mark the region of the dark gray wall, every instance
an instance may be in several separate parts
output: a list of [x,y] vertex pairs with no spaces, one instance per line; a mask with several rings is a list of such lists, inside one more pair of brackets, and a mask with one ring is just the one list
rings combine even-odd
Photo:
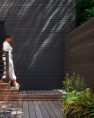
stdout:
[[0,21],[0,79],[2,76],[3,72],[3,68],[2,64],[3,66],[2,55],[1,57],[2,53],[2,46],[5,34],[5,32],[4,23],[6,22]]
[[65,61],[65,66],[64,68],[66,73],[71,73],[75,72],[80,74],[84,79],[86,85],[91,88],[94,89],[94,18],[93,18],[87,22],[79,27],[79,28],[76,29],[68,35],[65,41],[65,49],[64,53]]
[[22,88],[27,89],[51,89],[60,88],[62,87],[62,83],[64,72],[64,64],[63,47],[64,38],[75,26],[75,5],[74,0],[0,0],[0,20],[5,21],[5,27],[6,31],[8,34],[12,34],[15,36],[14,41],[14,57],[15,71]]

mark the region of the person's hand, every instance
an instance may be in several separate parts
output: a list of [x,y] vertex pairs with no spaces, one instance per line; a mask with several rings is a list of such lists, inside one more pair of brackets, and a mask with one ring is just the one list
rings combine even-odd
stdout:
[[13,49],[12,48],[11,53],[13,53]]

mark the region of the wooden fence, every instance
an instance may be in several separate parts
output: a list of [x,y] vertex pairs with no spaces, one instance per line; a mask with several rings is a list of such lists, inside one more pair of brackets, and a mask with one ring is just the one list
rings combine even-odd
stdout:
[[64,64],[65,73],[71,73],[75,72],[81,74],[79,75],[83,76],[88,87],[92,87],[90,88],[94,89],[94,16],[93,18],[70,33],[66,38],[64,44],[65,45],[64,50],[64,62],[65,66]]

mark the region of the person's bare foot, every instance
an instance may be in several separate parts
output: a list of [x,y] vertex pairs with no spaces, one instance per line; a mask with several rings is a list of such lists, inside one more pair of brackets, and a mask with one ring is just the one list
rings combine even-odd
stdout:
[[16,80],[12,80],[10,83],[11,87],[14,87],[19,89],[20,85],[19,84]]

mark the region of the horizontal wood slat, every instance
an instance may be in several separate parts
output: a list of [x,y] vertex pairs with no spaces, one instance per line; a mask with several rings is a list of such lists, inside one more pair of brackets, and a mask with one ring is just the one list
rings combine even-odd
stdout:
[[65,73],[71,73],[75,72],[81,74],[79,75],[83,76],[84,80],[86,85],[91,88],[94,89],[94,16],[93,18],[70,33],[66,38],[64,44],[65,47],[64,52],[64,65]]

